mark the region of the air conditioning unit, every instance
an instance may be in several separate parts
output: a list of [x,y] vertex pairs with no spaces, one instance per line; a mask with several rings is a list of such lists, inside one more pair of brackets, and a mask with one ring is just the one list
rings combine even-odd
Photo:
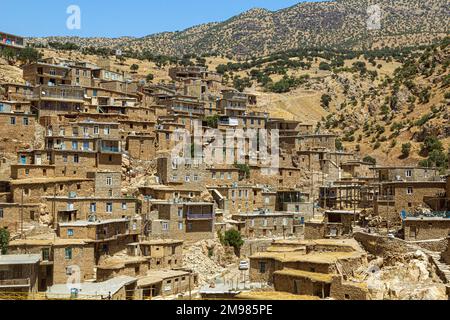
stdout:
[[76,198],[77,196],[76,192],[70,192],[69,194],[69,198]]

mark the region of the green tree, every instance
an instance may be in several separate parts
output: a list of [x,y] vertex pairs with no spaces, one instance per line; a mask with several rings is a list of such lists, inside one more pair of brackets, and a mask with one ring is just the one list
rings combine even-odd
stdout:
[[25,48],[19,52],[18,56],[18,60],[26,64],[29,64],[37,61],[42,58],[42,54],[37,50],[31,47],[27,47]]
[[367,156],[363,158],[363,162],[373,164],[371,165],[376,165],[377,162],[376,159],[370,156]]
[[132,64],[130,68],[131,70],[131,71],[135,72],[139,69],[139,65],[135,64]]
[[412,147],[411,143],[404,143],[406,144],[402,144],[401,151],[403,159],[404,158],[408,158],[410,154],[411,148]]
[[154,79],[154,75],[150,73],[146,76],[146,81],[149,82],[153,81]]
[[214,115],[206,117],[207,126],[211,128],[217,128],[218,126],[219,115]]
[[8,230],[3,228],[4,229],[0,229],[0,251],[2,255],[3,255],[7,254],[8,245],[9,243],[10,235]]
[[224,244],[228,246],[230,246],[234,248],[236,254],[239,255],[240,251],[241,248],[244,243],[244,241],[241,234],[238,230],[232,229],[226,231],[224,237]]
[[329,105],[332,100],[331,96],[327,95],[329,94],[324,94],[323,96],[322,94],[321,100],[321,104],[323,108],[327,110],[329,109]]
[[17,58],[17,54],[16,53],[13,49],[9,48],[6,48],[1,51],[0,52],[2,57],[10,64],[14,64]]

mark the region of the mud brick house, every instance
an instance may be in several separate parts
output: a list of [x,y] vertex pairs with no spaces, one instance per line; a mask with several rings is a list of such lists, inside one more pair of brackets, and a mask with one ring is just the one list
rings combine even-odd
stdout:
[[32,254],[23,254],[19,255],[0,255],[0,292],[38,292],[39,275],[39,268],[41,257],[40,255]]
[[[21,148],[28,148],[32,144],[34,135],[36,120],[36,115],[26,112],[22,112],[11,110],[15,107],[12,103],[0,101],[0,133],[2,137],[6,138],[2,143],[0,147],[1,152],[13,153],[17,151]],[[14,140],[8,138],[14,137]]]
[[179,268],[182,266],[183,254],[183,240],[164,239],[150,240],[127,244],[127,252],[129,256],[140,257],[144,257],[148,259],[150,269]]
[[194,199],[199,198],[204,190],[203,188],[192,186],[180,184],[172,185],[156,185],[139,187],[139,190],[142,195],[152,199],[171,201],[176,201],[180,202],[185,201],[190,201]]
[[108,259],[104,262],[96,266],[97,272],[97,281],[102,281],[123,275],[135,277],[142,277],[152,273],[152,271],[157,270],[175,268],[180,268],[182,263],[182,241],[172,240],[155,240],[128,244],[127,249],[128,256],[116,256]]
[[308,124],[300,122],[300,121],[284,119],[276,118],[270,118],[267,125],[268,129],[273,130],[278,130],[280,137],[285,136],[290,136],[294,137],[300,134],[312,134],[314,129],[312,124]]
[[52,86],[61,85],[72,85],[72,79],[71,68],[62,64],[56,64],[41,62],[36,62],[23,66],[23,78],[33,86],[40,85]]
[[40,211],[40,203],[18,203],[6,202],[0,201],[0,228],[7,228],[11,232],[18,232],[22,229],[22,225],[39,219],[38,215]]
[[446,183],[442,181],[399,181],[397,182],[384,182],[380,183],[380,190],[374,205],[374,210],[376,214],[380,215],[389,221],[394,222],[400,222],[400,215],[401,211],[412,212],[415,208],[424,206],[424,201],[429,197],[434,197],[444,194]]
[[276,241],[264,252],[259,252],[250,257],[250,281],[266,281],[274,285],[276,291],[282,291],[300,295],[317,296],[321,298],[329,298],[355,300],[368,299],[368,288],[362,283],[349,280],[345,277],[351,276],[352,272],[362,266],[367,265],[367,258],[365,254],[354,240],[346,240],[342,241],[330,240],[304,241]]
[[16,254],[34,254],[40,256],[41,260],[39,268],[39,291],[45,291],[50,286],[57,284],[66,284],[69,279],[76,277],[82,281],[91,280],[95,278],[94,268],[95,264],[94,257],[94,245],[90,240],[76,239],[18,239],[9,242],[9,251]]
[[450,215],[442,214],[443,215],[417,216],[419,217],[407,216],[403,221],[404,235],[404,239],[408,241],[418,241],[436,239],[447,239],[450,235]]
[[194,97],[181,95],[182,94],[177,94],[163,101],[160,101],[160,103],[166,105],[169,112],[179,114],[184,114],[188,116],[203,116],[205,113],[205,103]]
[[140,160],[145,161],[150,161],[155,159],[156,155],[156,144],[155,146],[156,139],[155,135],[135,135],[131,136],[126,136],[126,150],[131,158]]
[[1,83],[0,85],[4,90],[4,98],[9,101],[22,101],[28,103],[29,103],[29,99],[32,98],[33,94],[33,86],[27,84],[7,83]]
[[136,199],[131,197],[113,196],[98,196],[94,195],[90,196],[77,196],[75,193],[68,196],[48,196],[44,198],[51,206],[55,213],[55,222],[68,222],[75,221],[78,219],[88,219],[89,217],[94,215],[101,219],[107,219],[132,218],[138,213],[138,205]]
[[80,196],[87,196],[93,193],[94,189],[94,185],[92,179],[80,178],[54,177],[56,178],[34,178],[14,180],[10,181],[11,195],[11,199],[13,202],[26,203],[40,203],[45,197],[52,196],[67,196],[72,192]]
[[246,113],[248,100],[247,94],[238,91],[233,89],[228,90],[222,90],[222,98],[219,102],[219,109],[221,114],[234,117],[238,116],[242,116]]
[[0,51],[4,49],[5,48],[11,48],[15,50],[19,50],[24,48],[25,46],[25,41],[23,37],[3,32],[0,32]]
[[445,192],[443,192],[436,196],[424,197],[424,201],[433,211],[440,212],[450,212],[450,176],[449,174],[446,178],[446,183]]
[[94,169],[120,171],[121,169],[122,151],[119,136],[119,124],[114,122],[98,122],[86,120],[70,122],[48,125],[46,132],[46,149],[50,154],[51,164],[55,164],[57,174],[64,176],[86,176],[87,171]]
[[33,97],[30,99],[34,108],[38,110],[39,116],[51,115],[56,113],[78,113],[84,111],[84,89],[80,87],[60,84],[62,85],[41,85],[35,88],[33,92]]
[[214,238],[215,234],[214,228],[215,212],[214,203],[206,202],[189,202],[159,201],[152,201],[152,208],[156,209],[158,213],[156,218],[151,220],[149,224],[149,237],[153,239],[173,239],[189,241],[199,241],[203,239],[209,239]]
[[337,239],[350,236],[353,231],[353,226],[359,219],[360,211],[329,210],[324,212],[324,216],[323,221],[309,221],[305,223],[305,234],[304,236],[306,240],[326,239]]
[[319,148],[323,148],[324,149],[332,152],[336,150],[336,146],[335,144],[337,136],[333,134],[321,133],[314,134],[300,134],[296,139],[296,150],[311,150]]
[[392,166],[390,167],[373,167],[375,178],[380,182],[400,182],[423,181],[441,181],[439,170],[438,168],[430,168],[407,166]]
[[141,231],[141,221],[137,219],[130,219],[127,218],[123,219],[95,220],[94,219],[86,220],[79,220],[74,222],[58,223],[57,235],[62,239],[76,239],[89,240],[94,243],[95,253],[95,260],[97,264],[100,258],[104,255],[113,255],[121,251],[126,249],[127,244],[136,242]]
[[374,179],[374,172],[372,169],[373,165],[360,160],[349,160],[341,163],[340,162],[340,166],[343,172],[343,176],[347,175],[348,178],[365,179]]
[[293,226],[294,214],[286,212],[272,212],[262,209],[261,210],[247,213],[233,214],[232,219],[236,221],[237,228],[242,234],[248,238],[259,237],[287,237],[293,234]]
[[276,191],[276,199],[275,209],[278,211],[302,212],[312,213],[312,208],[309,202],[309,194],[303,192],[299,189],[279,188]]
[[242,212],[253,212],[254,209],[256,209],[254,205],[254,196],[253,185],[250,185],[234,183],[232,184],[225,185],[208,186],[208,190],[216,190],[222,198],[223,206],[221,207],[226,215],[238,214]]
[[183,294],[191,290],[195,287],[197,282],[196,275],[188,271],[180,270],[157,270],[147,273],[149,275],[139,278],[137,283],[138,289],[142,290],[142,295],[145,300],[153,297],[162,296],[160,297]]
[[169,76],[172,80],[177,81],[182,81],[186,79],[200,79],[208,81],[215,81],[221,83],[222,79],[221,75],[215,72],[208,71],[206,67],[198,66],[177,66],[179,67],[169,68]]

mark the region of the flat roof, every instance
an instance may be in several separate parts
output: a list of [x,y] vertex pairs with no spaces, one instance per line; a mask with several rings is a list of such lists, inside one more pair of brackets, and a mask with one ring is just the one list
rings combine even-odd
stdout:
[[281,262],[302,262],[322,264],[333,264],[341,259],[356,258],[361,257],[362,253],[358,252],[325,252],[305,254],[298,252],[286,252],[282,253],[278,252],[259,252],[249,257],[252,259],[258,258],[265,259],[273,259],[277,260]]
[[16,255],[0,255],[0,265],[17,265],[30,264],[34,264],[40,261],[41,259],[41,255],[39,254],[20,254]]
[[243,292],[238,294],[233,298],[240,300],[321,300],[320,298],[315,296],[299,295],[289,293],[285,292],[271,291],[259,292]]
[[156,240],[151,240],[138,242],[130,243],[129,242],[128,246],[137,245],[155,245],[174,244],[181,244],[185,241],[181,240],[171,239],[158,239]]
[[301,270],[291,269],[285,269],[274,272],[274,274],[290,276],[295,277],[307,278],[317,282],[331,283],[333,279],[333,275],[331,274],[318,273],[314,272],[309,272]]
[[60,177],[56,178],[33,178],[27,179],[13,180],[10,182],[12,186],[13,185],[34,184],[44,184],[53,183],[72,182],[76,182],[93,181],[92,179],[80,178]]
[[[109,294],[113,295],[118,291],[124,286],[132,283],[137,281],[137,278],[126,276],[119,276],[104,282],[94,283],[85,282],[79,285],[79,290],[78,295],[97,296],[108,296]],[[60,297],[65,295],[70,296],[71,294],[71,288],[66,284],[58,284],[52,286],[48,288],[46,294],[48,298],[52,298],[52,296]]]
[[83,245],[87,244],[92,241],[88,239],[64,239],[56,238],[54,239],[19,239],[11,241],[9,244],[10,247],[19,246],[52,246],[73,245]]
[[123,218],[124,219],[113,219],[103,220],[91,221],[93,222],[86,220],[80,220],[72,222],[69,222],[59,223],[60,228],[61,227],[80,227],[94,225],[102,225],[111,223],[124,222],[128,222],[131,220],[127,219]]

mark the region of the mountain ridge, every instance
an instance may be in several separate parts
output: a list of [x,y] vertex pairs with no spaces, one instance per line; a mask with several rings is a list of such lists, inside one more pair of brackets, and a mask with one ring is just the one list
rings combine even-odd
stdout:
[[[450,32],[450,25],[448,17],[450,13],[445,0],[432,0],[424,2],[417,0],[358,0],[335,0],[337,1],[303,2],[274,12],[263,8],[254,8],[220,22],[211,22],[194,26],[181,31],[165,32],[139,37],[122,37],[116,38],[96,37],[92,38],[64,37],[30,38],[30,43],[45,44],[52,41],[61,42],[72,42],[83,47],[92,46],[98,48],[106,48],[139,51],[148,51],[154,54],[181,56],[188,54],[202,55],[211,53],[239,57],[261,56],[280,51],[305,47],[349,48],[356,49],[428,44],[441,39]],[[368,7],[373,4],[378,4],[381,10],[381,30],[367,30]]]

